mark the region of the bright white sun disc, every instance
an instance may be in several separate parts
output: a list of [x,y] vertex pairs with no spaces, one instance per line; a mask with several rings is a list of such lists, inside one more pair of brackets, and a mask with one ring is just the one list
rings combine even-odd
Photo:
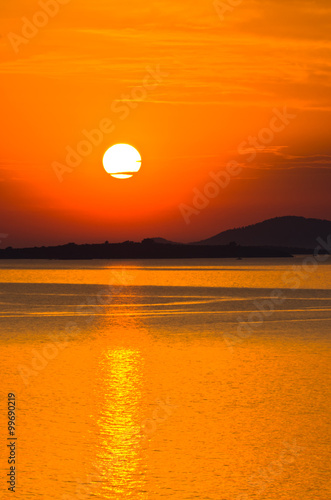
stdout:
[[132,177],[132,175],[140,170],[141,164],[141,157],[139,153],[133,146],[126,144],[116,144],[109,148],[105,153],[103,159],[103,163],[105,171],[113,177],[120,179],[126,179]]

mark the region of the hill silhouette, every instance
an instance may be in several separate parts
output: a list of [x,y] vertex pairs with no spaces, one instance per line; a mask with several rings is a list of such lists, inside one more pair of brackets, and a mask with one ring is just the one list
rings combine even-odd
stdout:
[[291,254],[285,250],[257,247],[242,247],[231,244],[222,246],[208,246],[190,245],[170,243],[156,243],[151,239],[147,239],[140,243],[131,242],[117,243],[113,244],[106,242],[102,244],[88,244],[78,245],[74,243],[59,246],[49,247],[43,247],[23,248],[15,249],[10,247],[0,251],[0,259],[59,259],[63,260],[114,259],[169,259],[212,258],[226,258],[291,257]]
[[195,245],[226,245],[232,242],[235,242],[240,245],[255,246],[268,246],[280,248],[295,249],[312,249],[316,247],[318,237],[324,239],[331,234],[331,221],[293,216],[286,216],[269,219],[262,222],[244,227],[228,230],[220,233],[210,238],[193,243]]
[[[123,259],[148,259],[237,258],[290,257],[296,253],[307,254],[312,253],[318,244],[317,237],[327,241],[331,233],[331,221],[293,216],[285,216],[271,219],[252,225],[225,231],[205,240],[189,244],[171,242],[163,238],[146,238],[140,243],[129,241],[119,243],[81,244],[70,243],[63,245],[46,247],[20,248],[14,248],[10,247],[0,250],[0,259]],[[325,252],[324,246],[320,251]]]

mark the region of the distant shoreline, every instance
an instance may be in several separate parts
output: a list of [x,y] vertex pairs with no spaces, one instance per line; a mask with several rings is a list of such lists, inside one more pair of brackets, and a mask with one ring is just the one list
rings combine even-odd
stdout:
[[232,258],[240,260],[245,258],[288,258],[293,257],[293,254],[311,254],[313,250],[292,249],[255,246],[242,246],[233,244],[227,245],[199,246],[195,245],[173,244],[162,244],[156,243],[150,240],[146,240],[142,243],[128,242],[121,243],[85,244],[79,245],[72,243],[64,245],[49,247],[15,248],[10,247],[0,250],[0,260],[34,259],[57,260],[77,260],[112,259],[117,260],[121,259],[125,260],[130,259],[134,260],[153,259],[185,259],[208,258],[214,259],[219,258]]

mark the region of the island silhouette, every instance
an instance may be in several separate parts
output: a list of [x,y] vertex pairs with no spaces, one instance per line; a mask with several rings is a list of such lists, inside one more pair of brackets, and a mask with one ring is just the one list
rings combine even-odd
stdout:
[[[161,238],[147,238],[140,242],[127,241],[120,243],[106,243],[83,244],[70,243],[62,245],[45,247],[15,248],[9,247],[0,250],[0,259],[59,259],[63,260],[116,259],[180,259],[203,258],[278,258],[291,257],[295,254],[311,254],[318,245],[318,238],[327,240],[331,234],[331,221],[293,216],[286,216],[271,219],[252,225],[225,231],[205,240],[186,244],[174,242]],[[319,253],[326,253],[327,249],[322,247]]]

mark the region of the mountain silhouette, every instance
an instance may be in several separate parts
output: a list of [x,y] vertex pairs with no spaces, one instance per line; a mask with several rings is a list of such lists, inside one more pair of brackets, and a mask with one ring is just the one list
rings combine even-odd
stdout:
[[[162,238],[146,238],[140,243],[129,241],[121,243],[112,243],[108,242],[96,244],[80,244],[70,243],[63,245],[44,247],[16,248],[8,247],[0,250],[0,259],[163,259],[216,258],[235,258],[290,257],[294,254],[308,254],[313,253],[318,244],[318,238],[328,241],[331,234],[331,221],[292,216],[274,218],[249,226],[225,231],[205,240],[188,244],[171,242]],[[328,247],[324,245],[320,252],[324,253]]]
[[317,246],[317,238],[325,239],[331,232],[331,221],[293,216],[285,216],[270,219],[248,226],[225,231],[207,239],[192,243],[195,245],[227,245],[232,242],[244,246],[270,246],[280,248],[291,248],[312,249]]
[[153,238],[148,238],[144,239],[142,243],[146,243],[151,242],[149,243],[163,244],[167,244],[178,245],[181,243],[171,241],[160,237],[155,237]]

